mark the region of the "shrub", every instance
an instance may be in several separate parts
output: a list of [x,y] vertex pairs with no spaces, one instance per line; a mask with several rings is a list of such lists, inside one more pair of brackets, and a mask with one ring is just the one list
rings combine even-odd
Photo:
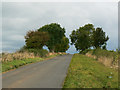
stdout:
[[91,50],[89,49],[87,49],[83,51],[80,51],[80,54],[85,54]]
[[48,53],[48,51],[44,49],[27,49],[27,51],[35,54],[35,56],[46,57]]
[[22,52],[34,53],[35,56],[42,57],[46,57],[48,53],[48,51],[44,49],[29,49],[25,47],[27,46],[23,46],[18,52],[24,53]]
[[90,50],[88,53],[94,56],[96,56],[96,59],[102,63],[106,66],[112,66],[110,65],[117,67],[118,65],[118,55],[119,57],[117,50],[116,52],[112,50],[108,50],[110,51],[102,49],[98,48],[99,49]]
[[19,49],[21,50],[14,53],[2,53],[2,59],[0,56],[0,61],[3,62],[8,62],[9,61],[10,62],[14,60],[23,60],[29,58],[42,57],[46,57],[48,55],[48,51],[43,49]]
[[41,57],[46,57],[48,53],[48,51],[44,49],[41,49],[43,50],[39,50],[41,51],[39,52]]
[[99,48],[100,49],[94,49],[92,54],[98,56],[96,57],[101,57],[101,56],[105,57],[109,57],[109,58],[113,57],[117,55],[117,52],[113,51],[104,50]]

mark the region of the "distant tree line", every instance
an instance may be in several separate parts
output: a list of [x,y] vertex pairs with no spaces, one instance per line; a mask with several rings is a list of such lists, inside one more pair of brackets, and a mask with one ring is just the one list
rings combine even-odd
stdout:
[[[59,25],[61,24],[54,23],[50,23],[52,24],[48,24],[41,27],[35,31],[28,31],[25,37],[25,41],[26,43],[25,48],[32,49],[41,49],[44,47],[42,46],[47,46],[50,52],[64,52],[68,50],[69,46],[69,40],[65,35],[65,28],[63,28]],[[91,47],[95,48],[99,48],[106,49],[106,45],[107,45],[106,43],[109,39],[109,37],[105,35],[105,33],[102,28],[98,27],[96,28],[95,29],[93,24],[87,24],[81,27],[78,28],[80,29],[73,30],[71,34],[70,33],[71,45],[75,45],[76,50],[82,52],[86,50],[86,49],[90,49]]]

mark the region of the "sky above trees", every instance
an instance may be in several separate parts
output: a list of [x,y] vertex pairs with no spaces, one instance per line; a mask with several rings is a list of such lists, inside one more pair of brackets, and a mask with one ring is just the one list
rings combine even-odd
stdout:
[[[66,29],[66,33],[65,33],[68,38],[72,31],[77,29],[82,26],[83,26],[88,23],[94,24],[95,27],[102,27],[102,28],[110,38],[107,44],[107,49],[112,50],[118,48],[118,9],[117,2],[106,2],[108,3],[102,2],[71,2],[63,2],[59,3],[51,2],[44,2],[46,3],[41,2],[37,3],[33,2],[29,3],[25,2],[20,2],[16,3],[10,2],[12,3],[7,2],[3,2],[2,5],[3,5],[2,10],[2,29],[3,27],[2,34],[2,41],[3,51],[7,51],[12,52],[17,50],[23,46],[24,44],[25,46],[25,41],[24,36],[25,36],[27,31],[30,30],[35,30],[43,26],[44,25],[52,23],[58,23],[63,27]],[[75,46],[70,46],[69,50],[67,52],[71,53],[75,53],[76,51],[77,50],[73,47]]]

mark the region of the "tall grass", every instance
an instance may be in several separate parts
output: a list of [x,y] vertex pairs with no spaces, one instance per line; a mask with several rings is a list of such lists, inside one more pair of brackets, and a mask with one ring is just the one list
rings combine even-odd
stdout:
[[98,56],[96,57],[101,57],[101,56],[110,58],[112,57],[116,58],[114,57],[118,55],[118,52],[105,50],[103,49],[94,49],[92,52],[92,54]]
[[22,52],[24,53],[16,52],[14,53],[2,53],[2,62],[6,62],[16,60],[21,60],[29,58],[34,58],[35,57],[34,53]]
[[[34,53],[35,56],[44,57],[46,57],[48,53],[48,51],[44,49],[28,49],[24,50],[27,51],[29,53]],[[25,52],[23,51],[18,51],[21,52]]]
[[39,50],[40,49],[36,50],[38,49],[28,49],[24,50],[21,50],[14,53],[2,53],[2,57],[1,61],[4,62],[6,62],[16,60],[21,60],[29,58],[42,57],[46,57],[48,55],[48,51],[43,49]]
[[87,56],[96,58],[98,61],[102,63],[106,66],[112,66],[116,68],[117,66],[118,68],[118,55],[119,55],[117,51],[111,51],[105,50],[98,48],[100,49],[97,49],[91,50],[86,53]]

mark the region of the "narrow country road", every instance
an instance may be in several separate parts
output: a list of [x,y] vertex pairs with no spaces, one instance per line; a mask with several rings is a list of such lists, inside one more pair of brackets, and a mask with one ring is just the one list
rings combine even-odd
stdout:
[[72,55],[65,55],[61,56],[58,56],[54,58],[47,60],[36,63],[31,64],[21,67],[17,69],[3,74],[2,77],[2,87],[5,88],[61,88],[64,80],[66,76],[67,70],[72,57]]

